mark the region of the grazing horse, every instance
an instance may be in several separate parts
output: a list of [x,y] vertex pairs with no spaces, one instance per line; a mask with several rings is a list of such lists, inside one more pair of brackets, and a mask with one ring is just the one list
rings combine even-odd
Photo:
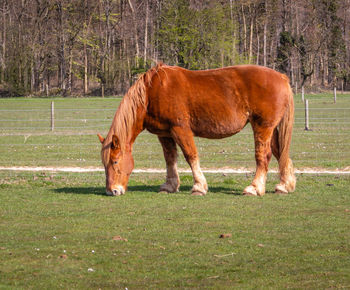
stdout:
[[287,193],[294,190],[296,182],[293,166],[289,153],[294,117],[294,103],[288,77],[269,68],[251,65],[243,65],[209,70],[193,71],[174,66],[159,64],[140,76],[123,98],[115,115],[107,137],[98,136],[102,145],[101,155],[106,175],[106,195],[120,195],[125,193],[129,177],[134,167],[132,153],[134,140],[145,129],[157,135],[162,146],[167,168],[166,181],[159,189],[165,192],[178,192],[180,182],[177,167],[177,143],[181,149],[192,171],[194,182],[192,195],[206,195],[208,188],[206,180],[201,170],[197,149],[194,140],[194,136],[215,139],[225,138],[241,131],[247,123],[251,124],[254,133],[256,166],[255,176],[251,184],[243,190],[244,195],[264,196],[268,165],[273,154],[279,162],[280,182],[275,188],[276,193]]

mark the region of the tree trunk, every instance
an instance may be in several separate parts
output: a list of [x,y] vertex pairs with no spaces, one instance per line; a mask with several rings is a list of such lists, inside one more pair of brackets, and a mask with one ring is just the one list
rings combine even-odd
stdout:
[[57,8],[57,13],[59,30],[58,37],[58,57],[59,77],[59,85],[63,92],[63,94],[66,89],[66,74],[65,53],[65,44],[63,20],[63,10],[62,3],[59,1],[56,2]]
[[145,1],[146,9],[145,26],[144,44],[144,68],[146,68],[147,64],[147,56],[148,38],[148,23],[149,13],[148,0]]
[[104,1],[104,14],[106,21],[105,32],[102,27],[103,26],[102,17],[102,5],[101,0],[100,0],[98,8],[99,8],[98,14],[99,18],[99,57],[97,71],[97,76],[100,80],[101,92],[101,97],[104,98],[106,81],[107,77],[106,72],[106,61],[105,61],[108,54],[109,44],[110,39],[109,38],[109,1]]
[[263,65],[266,66],[267,66],[267,18],[266,16],[264,23],[263,41]]
[[236,46],[236,40],[235,29],[234,22],[233,5],[233,0],[230,0],[230,14],[231,26],[232,44],[232,54],[231,59],[232,57],[231,64],[233,65],[235,64]]
[[0,61],[2,62],[0,63],[1,67],[0,83],[4,83],[5,79],[5,74],[6,64],[5,66],[6,60],[6,37],[7,37],[6,33],[7,29],[6,16],[6,10],[7,12],[6,6],[6,2],[5,0],[3,1],[2,14],[3,12],[2,17],[3,30],[2,39],[2,55]]
[[88,36],[93,13],[89,14],[91,8],[89,5],[89,0],[85,0],[84,7],[84,26],[83,37],[84,35],[83,44],[83,52],[84,68],[83,83],[83,87],[84,95],[87,95],[89,90],[88,66],[88,53],[87,40]]
[[128,0],[129,6],[131,10],[132,14],[133,26],[134,33],[134,37],[136,52],[136,58],[139,59],[140,55],[140,51],[138,41],[139,37],[138,36],[137,24],[136,19],[136,13],[133,6],[132,1],[133,0]]
[[301,91],[301,95],[302,101],[304,104],[305,98],[304,93],[305,95],[304,91],[305,93],[304,89],[304,85],[302,83]]
[[243,46],[244,54],[248,53],[247,52],[247,32],[246,19],[244,9],[243,3],[241,7],[242,12],[243,26],[243,44],[244,44]]
[[253,12],[254,14],[253,8],[255,8],[251,6],[254,4],[251,4],[249,8],[251,20],[250,18],[250,29],[249,46],[249,54],[248,60],[250,64],[252,62],[253,52],[253,41],[254,23],[254,17]]
[[32,69],[32,89],[34,92],[38,92],[40,88],[40,67],[41,65],[40,61],[40,57],[36,51],[34,54],[34,61]]
[[69,54],[69,63],[68,80],[67,88],[71,93],[73,86],[73,71],[72,73],[73,67],[73,58],[72,49],[70,49]]
[[86,41],[84,41],[84,45],[83,49],[84,53],[84,83],[83,81],[84,87],[84,95],[87,95],[88,93],[88,61],[87,48]]
[[[103,51],[103,56],[105,60],[106,56],[110,60],[112,56],[111,49],[111,28],[110,17],[111,11],[110,0],[104,0],[104,8],[106,21],[105,34],[105,47]],[[103,72],[104,72],[105,80],[105,84],[103,84],[108,86],[106,87],[109,87],[111,78],[110,75],[110,69],[109,67],[110,61],[104,61]]]
[[[156,54],[156,63],[158,63],[160,54],[160,48],[159,50],[160,44],[159,39],[157,39],[156,46],[156,50],[155,48]],[[157,2],[158,16],[162,15],[163,9],[162,2],[163,4],[162,0],[156,0]],[[158,32],[161,26],[161,20],[157,21],[157,30]]]

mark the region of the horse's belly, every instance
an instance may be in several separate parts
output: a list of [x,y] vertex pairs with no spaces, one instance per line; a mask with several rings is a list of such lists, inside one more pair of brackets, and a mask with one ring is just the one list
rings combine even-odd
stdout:
[[192,130],[195,136],[213,139],[218,139],[228,137],[233,135],[239,132],[244,128],[247,123],[247,118],[241,117],[243,118],[235,119],[218,120],[217,118],[203,119],[197,120],[192,123]]

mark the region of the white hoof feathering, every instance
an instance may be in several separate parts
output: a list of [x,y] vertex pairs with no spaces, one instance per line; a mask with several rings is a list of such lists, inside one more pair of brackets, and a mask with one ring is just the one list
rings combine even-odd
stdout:
[[207,192],[207,188],[208,188],[206,184],[204,184],[204,186],[200,184],[195,184],[192,189],[192,194],[195,195],[205,195]]
[[288,190],[287,190],[285,185],[283,184],[280,184],[276,185],[275,189],[275,193],[282,194],[288,194]]

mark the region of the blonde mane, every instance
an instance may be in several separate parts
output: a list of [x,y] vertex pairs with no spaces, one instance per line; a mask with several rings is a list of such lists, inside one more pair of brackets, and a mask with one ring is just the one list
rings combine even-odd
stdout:
[[124,149],[128,138],[132,132],[133,125],[134,125],[137,119],[137,110],[140,106],[146,110],[147,101],[146,86],[151,85],[151,81],[154,74],[158,73],[159,69],[165,66],[161,63],[139,76],[138,80],[133,84],[123,98],[116,112],[112,123],[110,129],[104,142],[103,147],[101,153],[102,161],[105,165],[109,162],[111,145],[112,141],[113,135],[117,136],[119,140],[119,144],[122,150]]

